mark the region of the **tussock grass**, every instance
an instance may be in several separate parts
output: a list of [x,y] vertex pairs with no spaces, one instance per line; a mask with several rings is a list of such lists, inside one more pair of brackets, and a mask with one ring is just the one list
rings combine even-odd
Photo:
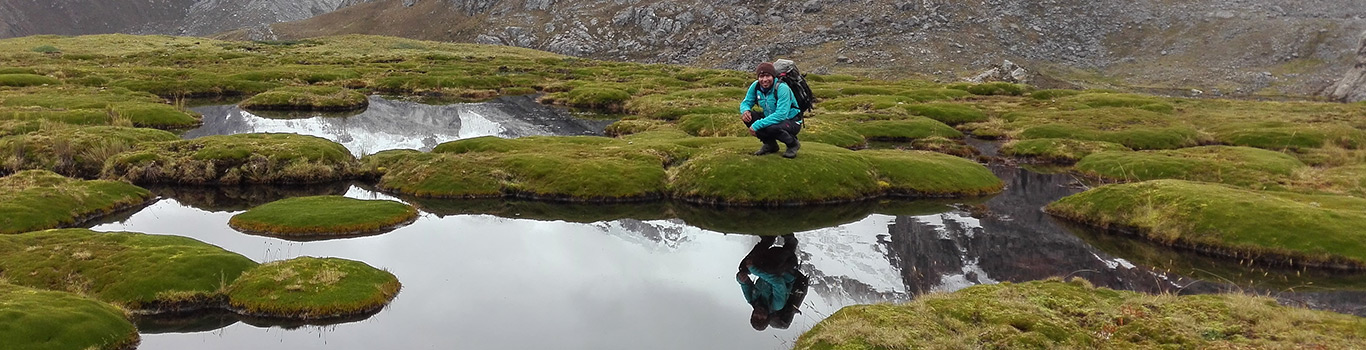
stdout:
[[121,232],[102,233],[83,229],[62,229],[0,236],[0,267],[7,271],[29,271],[29,273],[5,274],[11,283],[36,288],[65,291],[88,295],[135,311],[156,312],[215,307],[214,296],[241,273],[257,264],[245,257],[193,239],[177,236],[155,235]]
[[33,74],[0,74],[0,86],[24,87],[29,86],[56,85],[61,84],[60,80],[51,77]]
[[116,154],[135,149],[138,144],[145,142],[172,141],[180,138],[169,132],[154,129],[98,126],[89,127],[60,127],[38,130],[27,134],[0,138],[0,168],[9,173],[32,169],[47,169],[66,176],[82,178],[98,178],[106,160]]
[[1182,296],[1145,294],[1094,287],[1082,280],[1067,282],[1050,280],[973,286],[953,293],[924,295],[904,305],[881,304],[846,306],[798,338],[795,349],[902,349],[915,348],[948,349],[986,348],[1106,349],[1157,348],[1351,348],[1366,341],[1366,320],[1353,316],[1279,306],[1273,299],[1233,294]]
[[341,87],[323,86],[304,86],[302,87],[284,87],[258,94],[240,103],[239,106],[245,109],[270,110],[315,110],[328,111],[351,110],[363,108],[368,105],[368,100],[365,95],[355,91]]
[[979,122],[987,120],[987,115],[983,112],[973,107],[959,104],[945,103],[928,103],[911,105],[905,107],[907,111],[913,114],[927,117],[944,123],[950,125],[956,125],[973,122]]
[[1366,202],[1364,198],[1246,190],[1222,185],[1174,180],[1155,180],[1129,184],[1103,186],[1059,200],[1046,207],[1048,213],[1071,220],[1109,229],[1130,230],[1144,237],[1163,244],[1183,246],[1210,253],[1277,264],[1320,266],[1344,269],[1366,269]]
[[70,179],[46,170],[26,170],[4,177],[0,177],[0,212],[6,213],[0,219],[0,234],[9,234],[69,226],[79,223],[91,218],[148,202],[154,197],[149,191],[123,182],[99,180],[85,181]]
[[1095,153],[1082,158],[1076,165],[1077,170],[1086,175],[1119,181],[1138,181],[1158,179],[1175,179],[1221,183],[1258,189],[1279,189],[1298,170],[1307,166],[1295,158],[1280,152],[1244,147],[1220,146],[1204,146],[1172,150],[1146,151],[1136,152],[1114,151]]
[[1008,142],[1003,145],[1000,151],[1003,155],[1030,159],[1041,162],[1059,164],[1072,164],[1093,153],[1104,152],[1131,151],[1128,147],[1117,143],[1101,141],[1084,141],[1069,139],[1044,138],[1040,139],[1017,140]]
[[115,350],[132,349],[139,343],[139,335],[133,324],[126,319],[122,310],[110,304],[69,293],[33,289],[0,282],[0,316],[0,336],[7,348],[37,350],[87,349],[104,350]]
[[960,138],[964,135],[954,128],[934,119],[922,117],[910,117],[908,118],[899,118],[895,120],[877,120],[851,124],[850,128],[867,139],[876,140],[906,141],[931,137]]
[[108,160],[102,174],[103,178],[114,178],[137,183],[227,184],[258,183],[317,183],[349,178],[356,161],[349,151],[339,144],[322,138],[293,134],[239,134],[226,136],[212,136],[189,140],[149,144],[138,150],[122,153]]
[[300,257],[293,259],[263,264],[243,273],[227,290],[231,308],[238,313],[254,316],[310,320],[341,317],[372,312],[380,309],[395,297],[402,286],[393,274],[370,266],[362,262],[331,258]]
[[361,235],[387,231],[414,221],[418,215],[417,209],[400,202],[380,200],[363,200],[337,196],[309,196],[289,198],[265,204],[233,216],[229,221],[230,226],[240,231],[290,238],[325,238]]

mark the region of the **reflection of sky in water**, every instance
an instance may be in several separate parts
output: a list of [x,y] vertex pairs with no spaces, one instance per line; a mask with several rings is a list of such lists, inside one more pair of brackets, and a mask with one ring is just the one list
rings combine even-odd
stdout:
[[340,143],[358,156],[391,149],[415,149],[426,151],[443,142],[482,136],[495,136],[509,138],[538,135],[598,135],[610,121],[578,119],[564,111],[538,104],[529,96],[509,96],[485,102],[444,105],[429,105],[412,102],[388,100],[377,96],[369,96],[369,105],[363,112],[348,116],[328,116],[317,113],[302,112],[303,118],[275,119],[261,115],[273,115],[279,112],[257,113],[242,110],[233,105],[196,106],[193,110],[203,115],[204,126],[186,132],[183,137],[189,139],[212,135],[226,135],[248,133],[294,133],[321,137]]

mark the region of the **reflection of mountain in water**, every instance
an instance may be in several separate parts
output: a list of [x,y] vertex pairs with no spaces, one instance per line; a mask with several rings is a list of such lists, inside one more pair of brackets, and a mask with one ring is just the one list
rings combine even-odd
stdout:
[[371,95],[368,108],[361,114],[344,117],[331,117],[319,116],[295,119],[274,119],[262,117],[231,105],[197,107],[192,110],[204,115],[204,125],[183,135],[187,139],[213,135],[272,132],[301,134],[322,137],[342,144],[357,155],[376,153],[383,150],[408,148],[429,151],[439,143],[480,136],[495,136],[509,138],[539,135],[599,135],[611,120],[587,120],[573,117],[566,112],[537,103],[530,96],[511,96],[480,103],[441,105],[428,105],[411,102],[389,100]]

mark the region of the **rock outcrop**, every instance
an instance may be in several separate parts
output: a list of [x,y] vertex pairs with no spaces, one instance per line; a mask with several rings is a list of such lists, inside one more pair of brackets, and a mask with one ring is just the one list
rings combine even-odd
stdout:
[[1363,33],[1360,42],[1354,67],[1347,71],[1346,75],[1328,90],[1329,97],[1335,100],[1346,102],[1353,102],[1366,101],[1366,33]]

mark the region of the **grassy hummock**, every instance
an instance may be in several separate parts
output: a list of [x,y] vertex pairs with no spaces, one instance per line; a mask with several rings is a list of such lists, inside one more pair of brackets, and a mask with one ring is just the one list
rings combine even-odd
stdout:
[[120,154],[109,159],[103,171],[103,178],[115,178],[137,183],[223,184],[302,183],[318,183],[350,178],[356,159],[343,145],[318,137],[294,134],[257,133],[205,137],[189,140],[151,144],[138,150]]
[[1222,183],[1260,189],[1277,188],[1298,169],[1304,168],[1305,164],[1293,157],[1283,153],[1255,148],[1226,146],[1204,146],[1170,150],[1131,152],[1124,151],[1095,153],[1082,158],[1075,166],[1083,174],[1108,180],[1137,181],[1160,179],[1176,179]]
[[1273,299],[1235,294],[1182,296],[1154,295],[1092,287],[1089,283],[1079,280],[1068,282],[1050,280],[1013,284],[977,285],[953,293],[924,295],[904,305],[879,304],[847,306],[822,321],[798,339],[795,349],[907,349],[911,348],[950,349],[986,348],[1015,349],[1167,349],[1249,348],[1254,349],[1305,348],[1352,348],[1366,341],[1366,319],[1354,316],[1280,306]]
[[229,221],[230,226],[240,231],[290,238],[325,238],[354,236],[388,231],[411,222],[417,218],[419,212],[411,206],[399,202],[384,200],[365,200],[336,196],[311,196],[289,198],[265,204],[233,216]]
[[5,213],[0,218],[0,234],[18,233],[73,225],[94,217],[146,203],[154,197],[148,190],[122,182],[101,180],[85,181],[72,179],[44,170],[25,170],[0,179],[0,212]]
[[97,232],[85,229],[61,229],[0,236],[0,271],[28,271],[24,273],[5,273],[11,283],[30,287],[71,292],[91,296],[136,312],[151,313],[217,307],[221,305],[221,290],[256,263],[241,255],[187,237],[120,232]]
[[48,122],[77,125],[100,125],[131,126],[164,129],[182,129],[201,125],[200,116],[196,113],[165,104],[163,99],[155,95],[118,88],[93,88],[74,86],[56,87],[37,87],[0,90],[0,120],[27,127],[9,127],[0,129],[0,135],[20,134],[34,130],[33,123]]
[[1155,180],[1136,183],[1103,186],[1064,198],[1047,206],[1046,211],[1052,215],[1103,228],[1132,232],[1159,243],[1188,247],[1204,252],[1275,264],[1319,266],[1343,269],[1366,269],[1366,208],[1366,199],[1331,195],[1312,195],[1264,191],[1253,191],[1222,185],[1173,180]]
[[1093,153],[1109,151],[1131,151],[1128,147],[1117,143],[1102,141],[1086,141],[1069,139],[1049,138],[1038,139],[1018,140],[1007,142],[1000,150],[1002,155],[1025,158],[1045,163],[1064,164],[1072,164]]
[[138,331],[121,310],[113,305],[70,293],[32,289],[0,282],[0,317],[0,336],[6,349],[47,350],[84,349],[107,350],[134,349],[139,342]]
[[845,202],[887,195],[924,197],[967,196],[998,192],[1002,183],[983,166],[965,159],[928,152],[858,152],[818,142],[805,142],[797,159],[751,155],[760,144],[751,137],[691,137],[679,131],[650,131],[619,139],[596,137],[532,137],[513,139],[482,137],[439,144],[431,154],[408,152],[385,153],[364,159],[366,172],[385,167],[379,184],[381,188],[419,197],[436,198],[472,198],[515,197],[572,201],[613,202],[670,197],[696,203],[750,206],[788,205]]
[[348,316],[378,311],[396,296],[401,286],[395,275],[360,262],[334,258],[302,257],[263,264],[243,274],[227,290],[231,309],[241,314],[264,317],[299,319],[322,319]]
[[166,131],[153,129],[104,126],[91,126],[89,127],[61,127],[50,129],[43,129],[26,134],[0,138],[0,154],[6,155],[0,161],[0,171],[13,172],[29,169],[47,169],[66,176],[82,178],[98,178],[106,160],[116,154],[134,149],[139,144],[145,142],[172,141],[181,139],[174,134]]
[[327,86],[293,86],[274,89],[254,96],[240,103],[241,108],[251,110],[303,110],[332,111],[351,110],[363,108],[368,105],[368,100],[364,94],[343,87]]

